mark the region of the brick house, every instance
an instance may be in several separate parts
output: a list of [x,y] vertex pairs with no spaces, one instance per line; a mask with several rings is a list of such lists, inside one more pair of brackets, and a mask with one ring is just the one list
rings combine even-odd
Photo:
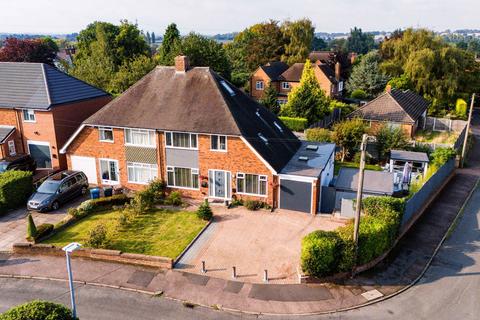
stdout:
[[229,201],[235,198],[260,200],[276,207],[314,213],[318,212],[321,193],[321,187],[329,184],[333,175],[334,144],[304,144],[273,114],[207,67],[189,68],[188,57],[180,56],[175,59],[175,67],[159,66],[110,103],[86,120],[60,151],[66,154],[69,168],[85,172],[91,183],[103,186],[113,185],[139,191],[152,179],[159,178],[167,182],[168,191],[178,190],[186,197],[224,201]]
[[[278,92],[278,103],[283,104],[287,102],[289,93],[291,89],[299,85],[305,63],[296,63],[289,67],[284,62],[273,62],[258,68],[253,74],[250,80],[250,95],[258,101],[263,98],[264,91],[271,83]],[[317,80],[320,86],[328,97],[337,97],[342,95],[344,81],[341,77],[341,64],[337,62],[334,70],[327,64],[317,59],[312,65]]]
[[59,153],[60,148],[83,121],[111,100],[110,95],[105,92],[68,75],[47,64],[35,63],[0,62],[0,148],[2,157],[12,156],[18,153],[29,153],[36,160],[38,169],[67,169],[66,156]]
[[352,118],[359,117],[368,122],[370,126],[374,129],[384,125],[394,128],[401,128],[408,137],[413,137],[417,129],[423,127],[426,117],[429,104],[423,97],[412,91],[408,90],[391,89],[389,86],[385,92],[353,112],[347,117]]

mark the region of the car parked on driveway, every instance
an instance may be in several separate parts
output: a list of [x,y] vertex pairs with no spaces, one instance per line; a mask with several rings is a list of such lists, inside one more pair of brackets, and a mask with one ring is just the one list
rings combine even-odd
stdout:
[[35,160],[31,156],[27,154],[17,154],[19,155],[11,156],[7,157],[0,160],[0,173],[11,170],[16,170],[29,171],[34,172],[37,167]]
[[64,171],[48,177],[32,195],[27,202],[27,206],[28,210],[40,211],[57,210],[63,204],[79,196],[87,193],[89,184],[86,176],[83,172],[77,171]]

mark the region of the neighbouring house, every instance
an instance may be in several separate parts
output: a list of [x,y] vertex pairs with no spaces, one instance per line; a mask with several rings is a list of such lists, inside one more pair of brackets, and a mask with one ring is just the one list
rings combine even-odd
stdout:
[[427,154],[423,152],[417,152],[401,150],[391,150],[390,152],[389,171],[402,173],[404,172],[405,164],[409,163],[410,167],[409,172],[412,176],[414,178],[420,175],[425,175],[428,169],[429,158]]
[[66,74],[49,65],[40,63],[0,62],[0,144],[2,152],[2,157],[23,153],[29,153],[37,163],[38,169],[67,169],[66,156],[59,153],[61,147],[75,131],[83,121],[97,111],[111,100],[111,96],[107,93]]
[[[313,63],[317,61],[320,61],[324,63],[329,63],[338,59],[336,59],[337,52],[334,51],[322,50],[318,51],[311,51],[308,57]],[[354,63],[357,57],[357,54],[353,52],[349,52],[347,57],[350,65]],[[346,65],[342,65],[342,69],[347,67]]]
[[365,120],[374,129],[383,125],[386,125],[393,128],[401,128],[408,137],[413,137],[417,129],[422,128],[425,123],[429,103],[421,96],[410,90],[400,90],[387,87],[387,90],[382,94],[353,112],[347,117],[352,118],[359,117]]
[[[299,85],[305,63],[296,63],[289,67],[284,62],[274,62],[258,68],[253,74],[250,80],[250,90],[251,96],[258,100],[262,99],[264,94],[264,90],[271,84],[275,87],[278,93],[277,102],[282,105],[288,101],[288,95],[291,89]],[[312,66],[317,80],[320,86],[328,97],[337,97],[342,95],[344,81],[341,77],[341,68],[340,63],[337,63],[334,70],[326,63],[317,60]]]
[[76,48],[73,46],[69,46],[62,49],[60,49],[58,53],[54,62],[55,65],[58,69],[63,70],[67,67],[72,67],[73,65],[73,59],[76,52]]
[[86,120],[62,148],[61,152],[66,154],[70,169],[84,171],[90,182],[102,186],[116,186],[139,191],[151,180],[157,178],[167,182],[168,191],[178,191],[187,197],[227,202],[233,199],[248,199],[262,201],[274,207],[313,213],[318,211],[320,199],[320,186],[329,184],[333,176],[334,145],[304,144],[271,112],[207,67],[189,67],[188,57],[180,56],[175,58],[175,66],[158,66],[121,95]]
[[[343,216],[350,217],[349,212],[353,212],[352,205],[352,200],[356,199],[358,187],[359,169],[355,168],[349,168],[343,167],[340,170],[334,184],[336,193],[335,200],[335,210],[341,210]],[[382,171],[366,170],[364,172],[363,197],[376,196],[392,196],[395,192],[400,191],[401,184],[400,178],[395,173]]]

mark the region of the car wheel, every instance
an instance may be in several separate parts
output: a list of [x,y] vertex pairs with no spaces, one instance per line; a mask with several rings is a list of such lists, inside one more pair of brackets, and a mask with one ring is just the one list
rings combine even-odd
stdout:
[[81,192],[82,195],[86,195],[87,193],[87,188],[86,187],[82,187]]
[[60,206],[58,202],[59,201],[54,201],[52,204],[52,210],[56,211],[57,210],[58,210]]

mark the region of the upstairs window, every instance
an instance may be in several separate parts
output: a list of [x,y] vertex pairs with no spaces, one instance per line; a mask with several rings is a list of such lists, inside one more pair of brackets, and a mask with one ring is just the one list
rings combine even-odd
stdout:
[[166,146],[169,147],[174,148],[193,149],[197,149],[197,144],[198,146],[197,139],[198,139],[197,134],[186,133],[174,132],[167,132],[165,133],[166,139]]
[[155,137],[155,131],[151,130],[139,129],[125,129],[125,143],[128,145],[137,146],[154,147],[156,146]]
[[290,88],[290,86],[289,82],[282,82],[282,89],[287,90],[291,89]]
[[256,90],[264,90],[264,82],[262,81],[256,81]]
[[218,151],[226,151],[227,149],[227,137],[223,135],[212,135],[211,138],[211,150]]
[[34,122],[36,121],[35,112],[34,110],[30,109],[24,109],[23,112],[23,118],[25,122]]
[[113,134],[113,130],[112,128],[104,127],[99,127],[99,140],[102,142],[112,142],[114,141]]

